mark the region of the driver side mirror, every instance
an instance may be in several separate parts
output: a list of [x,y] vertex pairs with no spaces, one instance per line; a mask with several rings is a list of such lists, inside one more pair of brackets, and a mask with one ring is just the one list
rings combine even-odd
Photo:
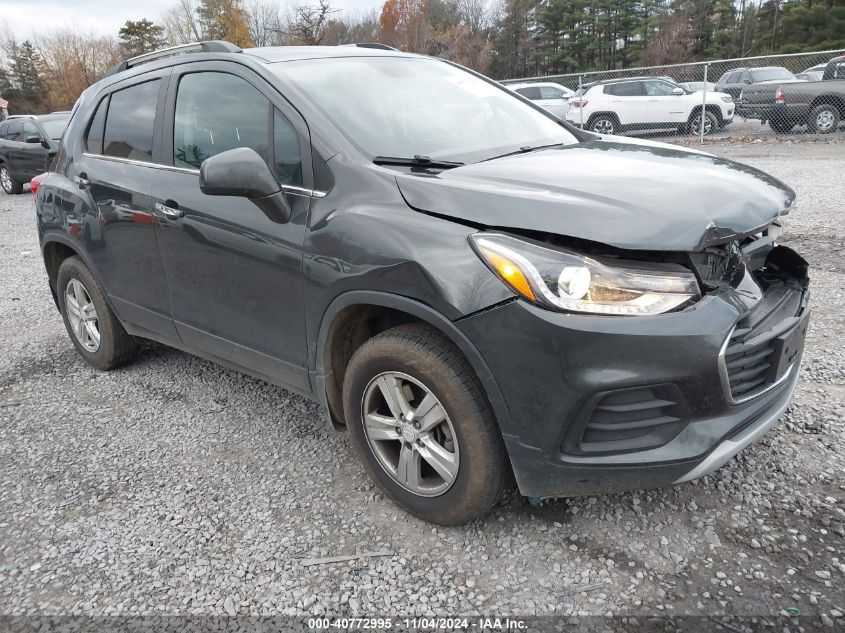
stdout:
[[261,209],[273,221],[279,223],[287,223],[291,216],[291,209],[279,183],[265,162],[257,152],[250,148],[237,148],[220,153],[205,160],[201,163],[199,185],[201,190],[205,195],[245,197]]
[[681,87],[677,87],[673,89],[672,93],[673,95],[680,96],[686,94],[686,92]]

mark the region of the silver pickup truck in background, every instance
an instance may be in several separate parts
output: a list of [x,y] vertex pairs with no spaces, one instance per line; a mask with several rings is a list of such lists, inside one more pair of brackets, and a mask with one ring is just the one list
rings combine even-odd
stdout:
[[749,86],[743,90],[741,97],[743,115],[747,118],[759,118],[763,123],[768,122],[772,129],[779,133],[787,133],[797,125],[807,125],[809,131],[824,134],[834,132],[845,118],[845,55],[830,59],[820,81],[807,81]]

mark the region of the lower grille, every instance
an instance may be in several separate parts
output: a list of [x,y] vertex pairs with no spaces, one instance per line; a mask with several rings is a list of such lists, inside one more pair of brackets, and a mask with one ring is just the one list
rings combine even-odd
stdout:
[[737,400],[745,398],[768,386],[773,376],[773,368],[777,360],[775,356],[775,340],[771,339],[761,344],[754,346],[745,345],[741,341],[749,332],[745,330],[736,330],[732,335],[725,352],[725,361],[731,394]]
[[737,324],[724,349],[724,368],[732,399],[739,402],[750,399],[760,394],[775,384],[786,366],[793,361],[802,348],[806,322],[793,343],[794,349],[784,347],[783,335],[790,331],[783,329],[796,321],[795,317],[801,312],[802,292],[789,283],[774,281],[769,283],[759,304]]
[[604,395],[593,410],[583,432],[579,447],[582,452],[619,452],[641,450],[660,446],[671,440],[685,424],[684,420],[689,412],[677,386],[667,384],[649,387],[640,387],[615,391]]

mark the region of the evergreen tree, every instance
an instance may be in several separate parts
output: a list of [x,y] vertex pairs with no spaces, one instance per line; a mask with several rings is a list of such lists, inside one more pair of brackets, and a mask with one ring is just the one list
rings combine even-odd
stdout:
[[38,113],[42,111],[48,100],[48,88],[44,73],[44,65],[40,54],[30,41],[26,40],[21,44],[12,43],[8,49],[9,65],[5,81],[8,85],[8,89],[3,92],[3,97],[10,102],[9,113]]
[[145,18],[138,21],[127,20],[123,27],[121,27],[118,34],[121,48],[127,57],[132,57],[156,50],[163,45],[163,27],[157,25]]

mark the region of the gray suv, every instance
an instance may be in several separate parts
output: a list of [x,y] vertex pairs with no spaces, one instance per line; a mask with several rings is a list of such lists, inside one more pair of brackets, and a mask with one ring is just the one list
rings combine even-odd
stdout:
[[207,42],[130,59],[81,95],[51,172],[36,190],[37,221],[49,286],[73,344],[86,362],[105,371],[130,361],[141,340],[158,341],[282,386],[322,403],[332,426],[346,432],[365,469],[389,499],[426,520],[451,525],[480,517],[496,503],[511,479],[529,497],[577,495],[660,486],[686,481],[712,471],[773,426],[792,400],[809,316],[807,263],[776,240],[780,217],[793,209],[794,191],[759,170],[694,150],[580,131],[493,81],[449,62],[379,47],[238,48],[225,42]]

